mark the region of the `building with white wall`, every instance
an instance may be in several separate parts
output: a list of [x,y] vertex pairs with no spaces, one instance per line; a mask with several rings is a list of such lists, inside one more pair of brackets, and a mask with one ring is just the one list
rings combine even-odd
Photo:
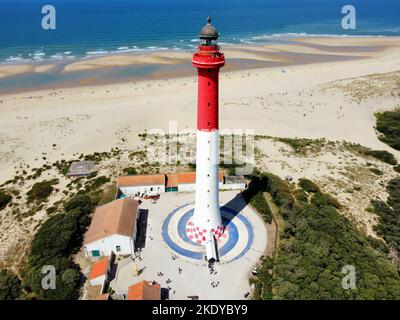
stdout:
[[101,286],[104,284],[108,277],[110,269],[110,262],[108,257],[106,257],[94,263],[92,266],[90,274],[88,276],[89,281],[91,286]]
[[94,214],[89,228],[85,235],[84,244],[85,255],[90,257],[109,256],[112,251],[119,255],[133,254],[137,231],[137,222],[139,218],[138,201],[128,198],[123,198],[111,202],[105,205],[97,207]]
[[128,197],[140,196],[144,194],[157,194],[165,192],[166,178],[164,174],[156,174],[154,175],[136,175],[120,176],[117,182],[119,190],[123,194]]
[[244,190],[247,188],[247,184],[246,179],[242,176],[225,176],[224,178],[223,189],[226,190]]
[[[173,173],[150,175],[136,175],[120,176],[117,181],[118,191],[117,198],[127,197],[131,198],[145,195],[160,194],[166,192],[195,192],[196,188],[196,172],[181,172],[177,173]],[[223,172],[219,170],[218,177],[218,184],[219,190],[243,190],[247,187],[246,180],[241,176],[224,176]]]

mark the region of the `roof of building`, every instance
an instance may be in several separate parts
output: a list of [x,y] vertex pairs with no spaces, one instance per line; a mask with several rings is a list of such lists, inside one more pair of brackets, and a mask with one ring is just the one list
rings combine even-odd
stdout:
[[67,176],[81,176],[90,175],[93,170],[95,163],[94,161],[78,161],[72,163],[67,174]]
[[[178,184],[194,184],[196,181],[196,172],[183,172],[181,173],[177,173],[177,180]],[[223,182],[224,175],[222,171],[220,171],[219,174],[219,182]]]
[[170,174],[166,174],[166,187],[172,188],[170,187],[177,187],[178,185],[178,178],[177,174],[173,173],[168,173]]
[[118,177],[118,179],[117,183],[119,187],[142,186],[151,185],[165,185],[165,175],[163,174],[156,174],[152,175],[132,175],[122,176]]
[[86,233],[84,242],[85,244],[116,234],[131,237],[133,234],[137,215],[138,203],[136,200],[128,198],[124,198],[115,200],[105,205],[97,207],[94,214],[89,228]]
[[233,184],[242,183],[246,183],[246,179],[242,176],[225,176],[225,184]]
[[128,300],[161,300],[161,288],[160,284],[156,283],[157,284],[153,284],[150,282],[146,281],[142,281],[133,285],[128,288]]
[[91,271],[88,277],[91,280],[106,274],[108,266],[108,263],[109,261],[107,257],[95,262],[92,266]]

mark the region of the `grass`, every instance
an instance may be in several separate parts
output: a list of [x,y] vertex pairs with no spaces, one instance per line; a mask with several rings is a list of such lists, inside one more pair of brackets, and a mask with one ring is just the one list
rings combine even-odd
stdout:
[[295,138],[287,138],[277,137],[279,138],[274,138],[274,140],[284,143],[288,145],[293,149],[295,153],[304,155],[308,152],[319,152],[326,144],[326,140],[324,139],[317,139]]

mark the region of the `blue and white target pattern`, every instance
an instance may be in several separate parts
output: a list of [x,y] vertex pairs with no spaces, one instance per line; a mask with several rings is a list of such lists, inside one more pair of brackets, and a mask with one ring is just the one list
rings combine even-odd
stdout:
[[[244,214],[227,207],[222,206],[221,209],[222,220],[225,227],[224,233],[217,241],[219,257],[221,263],[225,263],[233,261],[243,256],[248,251],[252,244],[254,239],[253,229],[251,224]],[[162,226],[162,232],[163,238],[169,248],[177,255],[193,260],[204,260],[204,248],[194,241],[196,239],[190,239],[187,233],[188,227],[190,225],[194,210],[193,204],[188,204],[176,209],[168,215]]]

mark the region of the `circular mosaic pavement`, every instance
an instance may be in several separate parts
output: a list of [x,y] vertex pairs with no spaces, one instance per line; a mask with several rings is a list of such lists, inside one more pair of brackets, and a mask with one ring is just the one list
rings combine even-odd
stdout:
[[[195,261],[204,260],[205,251],[199,240],[194,235],[190,233],[191,227],[191,220],[194,211],[193,204],[189,204],[178,208],[169,214],[162,226],[162,232],[163,238],[168,247],[176,254]],[[221,212],[223,224],[225,228],[224,232],[217,241],[220,263],[225,263],[233,261],[241,257],[248,251],[254,240],[254,235],[252,225],[244,214],[227,207],[221,207]]]

